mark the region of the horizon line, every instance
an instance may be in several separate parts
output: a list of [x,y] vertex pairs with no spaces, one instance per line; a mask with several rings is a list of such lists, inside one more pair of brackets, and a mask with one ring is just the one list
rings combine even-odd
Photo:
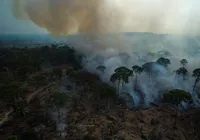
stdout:
[[[37,33],[39,34],[35,33],[0,33],[0,36],[27,36],[25,35],[30,36],[38,36],[43,35],[51,37],[61,37],[74,36],[79,35],[86,34],[88,33],[71,34],[67,35],[56,35],[48,33]],[[115,32],[113,33],[96,33],[99,34],[109,34],[107,35],[112,34],[132,34],[136,33],[141,34],[146,34],[159,35],[163,35],[178,36],[186,36],[195,37],[199,37],[200,35],[183,34],[178,34],[162,33],[146,32]]]

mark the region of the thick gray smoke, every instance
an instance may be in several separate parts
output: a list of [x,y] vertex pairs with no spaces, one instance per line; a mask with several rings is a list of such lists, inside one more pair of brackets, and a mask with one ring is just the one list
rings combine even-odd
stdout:
[[[198,50],[200,50],[198,40],[193,37],[176,36],[166,35],[159,35],[144,33],[139,33],[135,35],[113,35],[114,36],[113,40],[111,35],[104,37],[100,36],[95,40],[91,40],[87,42],[82,38],[75,38],[78,48],[81,46],[85,49],[87,49],[83,46],[98,46],[99,41],[103,46],[105,42],[108,47],[101,50],[88,52],[86,60],[85,59],[84,63],[85,68],[91,72],[96,73],[100,75],[102,80],[114,86],[109,80],[114,71],[118,67],[125,66],[131,70],[133,65],[137,65],[141,66],[147,62],[154,62],[160,57],[165,57],[171,60],[171,64],[166,68],[162,67],[158,65],[154,66],[155,71],[159,71],[161,75],[154,77],[150,79],[147,73],[143,72],[138,78],[139,79],[138,84],[140,91],[134,91],[135,77],[130,78],[130,83],[126,85],[121,91],[128,92],[133,96],[135,104],[139,105],[142,99],[140,94],[144,94],[144,104],[148,105],[152,102],[156,102],[161,100],[162,93],[168,90],[177,89],[182,89],[194,94],[192,95],[196,101],[196,93],[192,92],[193,87],[195,80],[192,76],[192,71],[200,66],[199,63],[200,58]],[[188,64],[186,66],[189,72],[189,76],[187,80],[183,81],[182,77],[175,74],[174,75],[174,71],[181,67],[180,60],[184,58],[188,60]],[[106,69],[104,74],[103,74],[95,69],[100,65],[106,66]],[[168,55],[162,54],[162,50],[171,53]],[[199,106],[198,101],[194,104]],[[116,42],[114,46],[111,42]],[[115,39],[117,38],[121,40],[121,41]],[[157,52],[161,51],[160,53]]]

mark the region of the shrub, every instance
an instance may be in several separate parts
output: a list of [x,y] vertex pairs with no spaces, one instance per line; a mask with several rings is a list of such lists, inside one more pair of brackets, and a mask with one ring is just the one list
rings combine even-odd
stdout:
[[9,135],[8,140],[18,140],[18,137],[14,135],[12,136],[10,136]]

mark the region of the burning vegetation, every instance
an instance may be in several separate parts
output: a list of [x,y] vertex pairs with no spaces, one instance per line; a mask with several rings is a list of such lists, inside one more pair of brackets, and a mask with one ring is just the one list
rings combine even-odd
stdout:
[[[102,81],[102,76],[107,74],[108,67],[102,64],[94,68],[97,74],[88,72],[83,67],[83,63],[85,58],[72,49],[66,46],[62,47],[57,47],[46,46],[38,48],[1,48],[1,65],[0,70],[1,82],[0,86],[1,90],[1,105],[2,114],[0,136],[3,139],[12,139],[16,138],[25,139],[29,137],[36,139],[49,139],[63,137],[70,139],[107,139],[112,138],[132,140],[133,139],[141,139],[162,140],[162,138],[169,139],[181,139],[186,138],[199,139],[199,120],[197,117],[198,109],[193,108],[197,103],[196,93],[199,89],[198,84],[200,75],[198,68],[193,71],[194,83],[193,81],[192,93],[179,89],[169,89],[162,92],[157,96],[153,97],[156,99],[147,104],[145,102],[147,96],[141,88],[140,78],[144,76],[153,83],[155,79],[163,74],[162,69],[167,69],[170,64],[170,59],[162,57],[158,58],[156,62],[148,62],[141,66],[135,65],[130,69],[124,66],[121,66],[115,69],[108,79],[107,83]],[[181,77],[188,76],[186,65],[188,63],[186,59],[181,59],[181,69],[176,70],[174,74]],[[133,92],[138,93],[137,97],[126,89],[131,86]],[[163,68],[158,70],[154,70],[154,66]],[[187,78],[180,78],[180,80],[187,81]],[[187,129],[188,133],[184,133]]]

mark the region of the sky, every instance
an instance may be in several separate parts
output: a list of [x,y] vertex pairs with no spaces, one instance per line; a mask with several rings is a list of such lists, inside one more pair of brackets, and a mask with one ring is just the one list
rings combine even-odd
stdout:
[[39,34],[48,32],[52,34],[59,35],[87,32],[150,32],[159,33],[182,34],[200,34],[200,0],[0,0],[0,34],[15,34],[19,33],[26,34]]
[[29,20],[17,20],[13,15],[11,8],[10,9],[12,2],[11,4],[11,0],[0,0],[0,34],[41,34],[46,33],[48,32],[44,29],[40,28],[31,21]]

